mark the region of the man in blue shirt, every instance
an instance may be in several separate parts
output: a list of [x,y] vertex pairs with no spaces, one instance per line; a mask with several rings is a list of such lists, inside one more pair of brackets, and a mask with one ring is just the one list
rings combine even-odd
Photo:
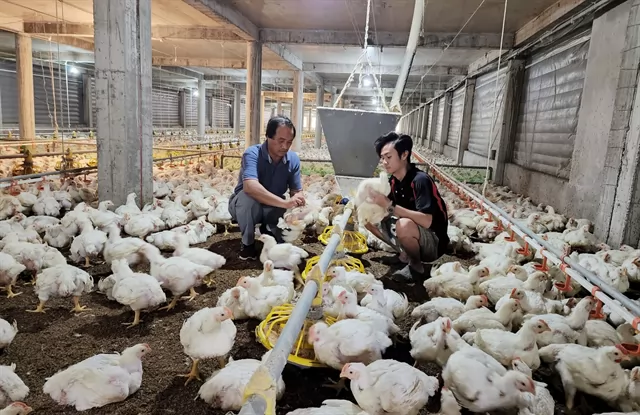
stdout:
[[[256,259],[258,255],[254,244],[256,224],[261,224],[263,230],[273,235],[278,242],[282,242],[280,231],[276,225],[287,209],[303,206],[305,202],[302,191],[300,160],[297,154],[289,150],[296,136],[296,129],[289,117],[277,116],[270,119],[267,125],[264,143],[255,145],[246,149],[242,157],[238,183],[229,201],[229,211],[233,219],[238,223],[242,236],[242,244],[239,256],[242,260]],[[284,199],[284,195],[289,189],[290,199]]]

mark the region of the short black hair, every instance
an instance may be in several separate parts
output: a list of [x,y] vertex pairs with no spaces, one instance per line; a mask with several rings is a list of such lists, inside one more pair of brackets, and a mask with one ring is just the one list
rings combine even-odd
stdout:
[[412,151],[413,144],[412,140],[410,136],[405,134],[399,134],[392,131],[378,138],[375,143],[375,149],[378,156],[381,157],[381,151],[387,144],[392,143],[395,149],[400,157],[406,152],[408,152],[407,162],[410,162]]
[[293,129],[293,138],[297,137],[296,136],[296,129],[291,119],[285,116],[278,115],[270,118],[267,124],[266,130],[266,134],[265,134],[267,138],[274,138],[276,131],[278,127],[283,126]]

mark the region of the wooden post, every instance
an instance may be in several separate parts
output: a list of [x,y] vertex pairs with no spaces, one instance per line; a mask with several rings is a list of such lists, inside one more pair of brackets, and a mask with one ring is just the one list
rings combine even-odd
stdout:
[[245,145],[247,148],[255,144],[260,144],[262,135],[261,112],[261,82],[262,60],[262,45],[260,42],[252,41],[247,43],[247,78],[246,91],[245,132]]
[[35,116],[33,74],[32,51],[32,39],[27,35],[18,32],[15,36],[16,64],[19,113],[19,134],[21,140],[35,140]]

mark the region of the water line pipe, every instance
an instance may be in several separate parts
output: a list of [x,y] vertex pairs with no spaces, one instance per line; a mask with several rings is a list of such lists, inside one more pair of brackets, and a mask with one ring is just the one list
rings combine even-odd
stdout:
[[[280,377],[289,356],[306,318],[319,288],[316,282],[312,279],[307,279],[304,289],[276,343],[264,365],[268,370],[271,377],[275,382]],[[341,240],[341,235],[334,233],[330,238],[318,261],[317,265],[320,269],[321,275],[325,275],[333,258],[335,251]],[[238,415],[264,415],[268,409],[265,399],[259,395],[251,395],[247,399]],[[340,230],[345,228],[353,210],[348,204],[339,223]]]
[[[559,266],[566,265],[564,271],[569,277],[577,282],[601,302],[609,307],[637,329],[640,323],[640,306],[611,286],[592,272],[586,269],[551,245],[527,228],[519,224],[500,208],[467,186],[450,177],[433,163],[429,163],[430,168],[441,181],[450,183],[453,191],[457,187],[458,192],[464,192],[472,199],[505,225],[505,229],[509,229],[522,238],[524,242],[537,251],[545,258],[553,264]],[[613,301],[617,300],[620,304]]]

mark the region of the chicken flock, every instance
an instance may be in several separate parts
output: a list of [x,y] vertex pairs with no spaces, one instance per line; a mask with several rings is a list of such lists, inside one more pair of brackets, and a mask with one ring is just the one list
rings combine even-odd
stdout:
[[[430,300],[412,308],[405,294],[385,288],[382,276],[331,266],[322,287],[324,314],[337,320],[333,325],[318,321],[306,333],[316,359],[335,371],[342,381],[330,386],[342,390],[347,380],[356,402],[338,399],[325,400],[321,407],[295,409],[289,415],[384,415],[417,415],[439,393],[441,415],[461,414],[462,407],[477,413],[498,412],[541,415],[554,414],[555,403],[545,383],[534,381],[532,375],[544,365],[553,366],[561,379],[567,408],[573,408],[576,391],[600,398],[626,414],[640,410],[639,374],[637,350],[640,339],[631,325],[593,298],[555,266],[542,266],[540,254],[522,247],[477,211],[468,208],[458,196],[441,187],[450,211],[450,250],[456,254],[475,257],[477,264],[466,269],[460,262],[447,262],[432,270],[424,285]],[[221,227],[226,232],[231,223],[227,202],[237,181],[237,173],[215,168],[203,162],[185,166],[180,170],[154,170],[154,200],[140,210],[133,192],[122,207],[96,198],[96,176],[10,187],[0,197],[0,284],[6,291],[6,302],[20,294],[15,287],[19,277],[31,278],[37,298],[31,313],[46,313],[49,298],[68,297],[73,312],[81,313],[89,308],[82,298],[94,289],[133,311],[129,328],[144,323],[140,313],[173,309],[180,300],[194,300],[199,286],[212,284],[226,259],[217,253],[191,246],[204,243]],[[270,235],[260,234],[262,274],[243,277],[220,295],[216,304],[195,311],[176,334],[192,364],[184,382],[202,381],[196,398],[222,410],[239,411],[247,382],[266,358],[234,360],[229,354],[238,335],[234,320],[265,319],[273,307],[296,302],[301,291],[300,269],[309,255],[298,242],[305,233],[320,234],[327,225],[338,223],[344,208],[332,176],[303,176],[307,206],[288,211],[279,223],[285,242],[279,243]],[[596,241],[590,221],[562,217],[549,206],[537,205],[503,187],[490,187],[486,197],[623,293],[640,280],[640,251],[627,246],[614,249]],[[43,381],[42,391],[58,404],[82,411],[122,401],[143,387],[143,357],[153,351],[150,344],[134,344],[117,354],[97,354],[52,374]],[[0,411],[0,415],[29,413],[29,389],[20,378],[20,366],[0,366]],[[442,368],[442,381],[404,362],[383,358],[385,351],[404,337],[398,321],[409,318],[414,322],[407,336],[415,363],[433,362]],[[374,208],[356,213],[358,228],[374,249],[394,251],[374,237],[361,225],[381,220]],[[0,348],[8,348],[19,331],[20,322],[0,319]],[[96,282],[85,268],[102,261],[110,265],[112,274]],[[206,378],[201,377],[200,362],[214,359],[220,368]],[[276,400],[286,392],[282,377],[276,383]],[[366,195],[356,198],[357,204],[367,204]]]

